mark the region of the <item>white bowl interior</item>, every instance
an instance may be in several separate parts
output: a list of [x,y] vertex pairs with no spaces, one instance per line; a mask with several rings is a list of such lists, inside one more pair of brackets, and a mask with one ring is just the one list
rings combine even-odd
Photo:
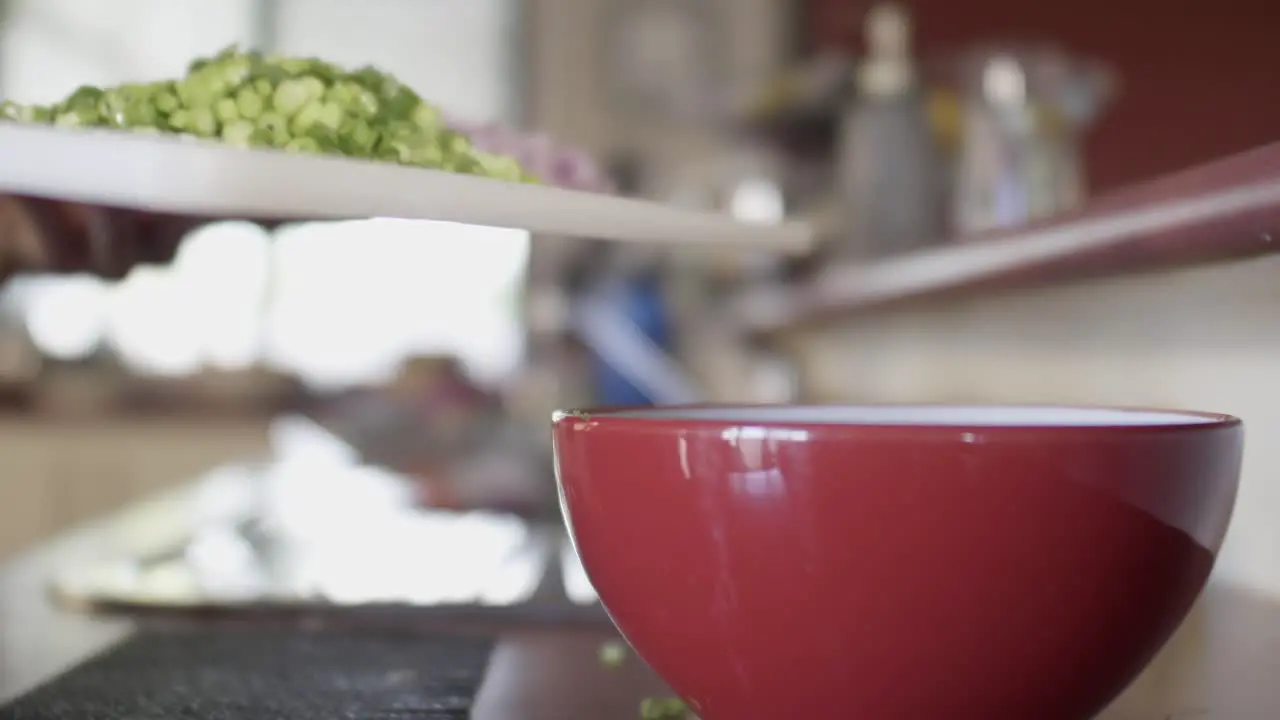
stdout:
[[704,421],[749,424],[801,424],[986,427],[1090,427],[1172,426],[1208,424],[1222,421],[1223,417],[1172,411],[1131,410],[1124,409],[1046,406],[1005,406],[888,405],[884,406],[797,406],[665,407],[609,411],[597,414],[621,418]]

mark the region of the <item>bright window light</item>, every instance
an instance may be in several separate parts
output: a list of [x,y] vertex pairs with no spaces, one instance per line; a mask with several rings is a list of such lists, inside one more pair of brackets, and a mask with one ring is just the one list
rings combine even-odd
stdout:
[[86,275],[35,279],[29,284],[25,300],[27,309],[25,320],[28,331],[38,350],[47,356],[61,360],[77,360],[87,358],[100,346],[106,327],[106,303],[108,291],[106,283],[95,277]]
[[774,224],[782,221],[785,213],[784,199],[780,189],[774,182],[761,178],[753,178],[742,181],[733,191],[730,201],[730,212],[736,218],[744,222]]

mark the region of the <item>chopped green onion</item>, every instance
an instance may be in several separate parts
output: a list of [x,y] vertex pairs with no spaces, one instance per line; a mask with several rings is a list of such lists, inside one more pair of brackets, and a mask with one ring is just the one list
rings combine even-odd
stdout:
[[252,86],[252,90],[259,98],[266,99],[271,97],[275,88],[271,81],[265,78],[260,78],[253,81]]
[[247,120],[237,120],[223,127],[221,134],[222,140],[230,145],[238,147],[248,147],[252,145],[252,140],[257,127],[251,122]]
[[298,113],[310,100],[308,89],[304,84],[295,79],[283,81],[275,90],[273,96],[273,108],[281,114],[287,117],[291,117]]
[[7,100],[0,103],[0,115],[9,120],[19,122],[23,121],[25,108],[21,105]]
[[222,98],[215,104],[214,111],[219,122],[225,124],[232,123],[240,119],[240,115],[238,101],[232,98]]
[[156,127],[160,119],[160,114],[154,105],[141,101],[135,101],[127,104],[119,116],[120,120],[117,124],[133,128],[146,127],[151,128]]
[[308,100],[314,101],[322,99],[325,93],[326,89],[325,83],[317,77],[311,76],[304,76],[297,79],[300,86],[306,93]]
[[265,105],[263,96],[259,95],[253,88],[247,86],[242,88],[237,94],[235,99],[238,115],[242,118],[251,120],[255,120],[263,114]]
[[172,92],[165,90],[156,94],[153,100],[155,106],[158,111],[165,114],[169,114],[180,108],[180,102],[177,96]]
[[345,114],[342,106],[334,102],[325,102],[321,107],[321,111],[319,115],[316,119],[317,122],[333,130],[337,130],[342,126]]
[[413,110],[411,116],[414,122],[421,127],[427,129],[436,129],[440,127],[442,123],[440,112],[435,108],[425,103],[420,102]]
[[105,127],[146,134],[156,133],[219,140],[231,146],[273,148],[302,153],[323,153],[489,176],[506,180],[532,181],[532,177],[513,159],[476,150],[467,137],[448,128],[438,107],[426,102],[394,76],[368,66],[350,72],[320,59],[267,56],[230,46],[210,57],[193,60],[185,76],[174,80],[126,84],[111,88],[79,87],[64,100],[49,106],[24,105],[10,101],[0,102],[0,121],[48,124],[64,128]]
[[289,140],[284,149],[290,152],[301,152],[312,153],[319,152],[321,148],[319,143],[313,139],[308,137],[300,137]]
[[57,115],[54,120],[54,126],[61,127],[69,128],[82,126],[84,123],[79,114],[69,112]]
[[311,102],[304,106],[294,114],[290,126],[292,132],[297,135],[304,135],[319,119],[323,112],[323,104],[318,101]]
[[180,109],[173,112],[169,115],[168,122],[169,127],[174,131],[181,132],[188,131],[194,127],[194,116],[191,110],[184,109]]
[[197,135],[203,137],[212,137],[218,133],[218,124],[217,119],[213,111],[207,107],[201,107],[192,110],[192,125],[189,129]]

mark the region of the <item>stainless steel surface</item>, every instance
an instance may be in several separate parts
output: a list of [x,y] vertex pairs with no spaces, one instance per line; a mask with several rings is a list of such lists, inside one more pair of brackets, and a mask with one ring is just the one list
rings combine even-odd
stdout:
[[538,522],[489,511],[451,512],[419,508],[411,480],[358,462],[350,448],[301,421],[292,430],[291,449],[266,465],[227,465],[202,478],[191,491],[191,512],[181,527],[150,537],[144,524],[135,531],[143,539],[105,557],[60,569],[52,584],[55,599],[76,608],[222,608],[405,605],[451,611],[558,606],[593,608],[596,600],[557,519]]

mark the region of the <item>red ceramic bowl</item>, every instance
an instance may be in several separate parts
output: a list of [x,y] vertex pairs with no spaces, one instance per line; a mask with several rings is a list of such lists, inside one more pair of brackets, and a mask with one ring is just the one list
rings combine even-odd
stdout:
[[1095,716],[1138,674],[1181,622],[1206,580],[1230,519],[1241,461],[1242,425],[1235,417],[1200,413],[1061,407],[701,407],[557,413],[554,434],[562,507],[581,559],[608,612],[636,651],[706,720],[939,720],[1083,720]]

